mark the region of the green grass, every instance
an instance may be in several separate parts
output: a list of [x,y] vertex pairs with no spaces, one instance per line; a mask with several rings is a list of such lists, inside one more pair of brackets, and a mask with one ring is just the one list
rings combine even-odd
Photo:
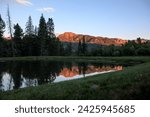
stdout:
[[127,64],[129,65],[142,63],[150,61],[150,57],[149,56],[145,57],[136,56],[130,57],[131,56],[127,57],[129,56],[121,57],[94,57],[90,56],[86,57],[82,56],[78,57],[80,56],[31,56],[27,57],[14,57],[0,58],[0,61],[37,61],[41,60],[48,61],[79,61],[84,62],[82,61],[87,62],[85,61],[90,62],[88,61],[93,62],[97,62],[111,64],[123,64],[121,65],[126,64],[127,66]]
[[[41,60],[50,60],[57,59],[57,60],[61,59],[66,60],[70,59],[96,61],[105,62],[103,61],[112,62],[119,62],[142,63],[136,65],[127,67],[123,70],[121,71],[104,74],[99,75],[91,76],[87,78],[82,78],[82,79],[66,81],[58,83],[42,85],[37,87],[32,87],[10,91],[0,93],[0,99],[22,99],[20,100],[32,99],[36,100],[37,99],[47,100],[52,99],[150,99],[150,57],[110,57],[112,58],[107,57],[101,58],[103,57],[81,57],[83,58],[75,57],[42,57],[36,59]],[[33,57],[27,57],[27,59],[25,58],[15,58],[14,60],[18,59],[19,60],[32,60],[35,58]],[[7,59],[9,58],[5,59],[5,60],[9,60]],[[12,58],[9,59],[10,61]]]

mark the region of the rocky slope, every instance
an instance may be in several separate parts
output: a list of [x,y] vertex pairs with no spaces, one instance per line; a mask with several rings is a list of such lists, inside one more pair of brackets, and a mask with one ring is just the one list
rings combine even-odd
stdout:
[[114,38],[100,37],[101,36],[97,37],[88,35],[77,34],[70,32],[65,32],[64,34],[60,34],[58,37],[60,41],[65,42],[79,42],[79,40],[83,40],[81,39],[85,38],[86,42],[90,44],[107,45],[120,45],[124,44],[128,42],[128,40],[118,39],[120,38]]

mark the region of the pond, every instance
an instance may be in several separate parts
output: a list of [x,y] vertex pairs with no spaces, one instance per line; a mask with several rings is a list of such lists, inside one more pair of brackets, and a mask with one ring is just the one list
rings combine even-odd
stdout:
[[77,62],[73,62],[53,61],[7,61],[9,62],[2,61],[0,63],[0,90],[3,91],[11,90],[16,89],[28,87],[32,86],[36,86],[47,83],[54,83],[63,81],[67,80],[83,78],[87,76],[91,76],[93,75],[116,71],[124,69],[123,68],[123,66],[118,66],[107,64],[97,63]]

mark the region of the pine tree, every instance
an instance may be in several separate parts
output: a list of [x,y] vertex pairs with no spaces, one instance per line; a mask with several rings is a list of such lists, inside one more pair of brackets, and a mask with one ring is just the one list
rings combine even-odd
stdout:
[[79,40],[78,47],[78,56],[82,55],[82,56],[87,54],[87,46],[85,38],[85,37],[84,35],[82,40],[83,41]]
[[85,55],[87,54],[87,46],[85,38],[85,36],[83,37],[82,48],[82,54]]
[[56,38],[54,31],[54,23],[52,18],[49,18],[47,24],[48,38],[49,47],[48,45],[49,51],[49,55],[56,55],[54,56],[59,55],[60,55],[61,52],[60,51],[61,46],[60,48],[61,45],[59,39]]
[[5,23],[1,17],[1,14],[0,17],[0,56],[3,56],[4,54],[4,48],[5,50],[4,46],[4,42],[3,35],[5,27]]
[[52,18],[49,18],[47,23],[47,27],[48,35],[50,38],[55,38],[56,37],[54,33],[54,23]]
[[35,26],[34,31],[34,35],[37,36],[38,36],[38,28],[39,27]]
[[1,14],[0,17],[0,39],[2,39],[5,27],[5,23],[1,17]]
[[15,25],[14,26],[14,36],[13,40],[14,42],[15,56],[21,56],[22,54],[22,42],[23,30],[21,28],[18,23]]
[[[21,39],[23,35],[23,31],[21,27],[20,27],[18,23],[15,25],[14,26],[14,41],[20,40],[21,40]],[[17,39],[18,40],[16,40],[16,39]]]
[[81,40],[79,40],[77,53],[79,57],[81,55],[82,51],[82,45]]
[[41,46],[40,50],[40,54],[41,56],[45,56],[48,55],[48,49],[47,45],[48,47],[47,42],[48,35],[47,30],[47,26],[45,20],[45,18],[43,17],[43,13],[40,19],[39,25],[38,36],[38,37],[40,41],[40,45],[41,43],[40,48]]
[[34,35],[34,27],[32,23],[32,19],[30,15],[26,24],[26,28],[25,33],[27,35]]
[[23,55],[26,56],[35,56],[39,55],[39,52],[37,52],[41,49],[38,48],[40,44],[40,43],[37,38],[38,35],[37,34],[37,27],[35,27],[36,29],[34,29],[33,23],[32,25],[32,20],[31,16],[29,16],[28,21],[27,20],[25,31],[25,35],[23,39]]

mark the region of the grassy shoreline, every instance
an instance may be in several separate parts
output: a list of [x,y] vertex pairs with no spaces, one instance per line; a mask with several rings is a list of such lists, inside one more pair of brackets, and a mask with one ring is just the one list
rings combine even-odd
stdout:
[[83,59],[90,60],[105,60],[103,59],[108,60],[117,60],[115,59],[120,60],[142,60],[143,58],[143,61],[150,61],[150,56],[130,56],[114,57],[101,57],[85,56],[29,56],[25,57],[6,57],[0,58],[0,61],[9,61],[16,60],[14,61],[24,60],[28,60],[26,61],[31,60],[70,60],[68,59],[73,60],[71,59],[76,60],[85,60]]
[[0,58],[0,62],[9,61],[42,61],[40,60],[45,61],[63,61],[67,62],[71,61],[84,62],[94,62],[103,63],[110,64],[108,63],[116,65],[120,64],[124,65],[123,64],[133,65],[131,64],[138,64],[148,62],[150,61],[150,57],[148,56],[140,57],[142,56],[136,56],[130,57],[132,56],[115,57],[97,57],[87,56],[89,57],[85,56],[30,56],[26,57],[12,57]]
[[97,75],[86,78],[75,80],[61,82],[59,83],[42,85],[37,87],[32,87],[10,91],[0,93],[0,99],[19,99],[23,100],[30,99],[36,100],[42,99],[46,100],[51,99],[150,99],[150,57],[18,57],[16,58],[0,58],[0,61],[13,60],[61,60],[76,60],[74,59],[79,60],[97,61],[102,62],[106,61],[111,62],[135,62],[139,61],[142,63],[137,65],[133,66],[126,67],[123,71],[114,72],[105,74]]

